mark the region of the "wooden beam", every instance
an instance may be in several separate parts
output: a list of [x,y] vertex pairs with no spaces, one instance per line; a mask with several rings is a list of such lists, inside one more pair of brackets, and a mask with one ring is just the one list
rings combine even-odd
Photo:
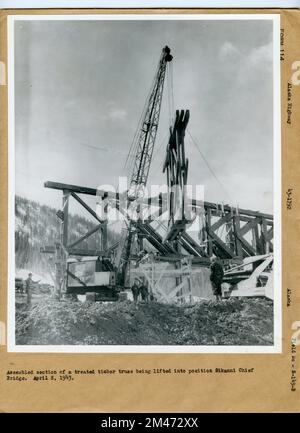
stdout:
[[68,229],[69,209],[69,200],[70,194],[67,190],[63,190],[63,214],[64,216],[62,224],[62,245],[63,245],[65,249],[67,249],[68,239],[68,233],[69,235]]
[[256,251],[255,250],[248,242],[244,237],[239,234],[241,233],[237,233],[237,236],[240,241],[242,245],[242,246],[247,253],[252,256],[256,255]]
[[261,223],[262,233],[263,237],[265,246],[265,252],[269,254],[270,248],[268,236],[268,231],[266,221],[265,219],[262,219],[262,225]]
[[[107,249],[107,251],[97,250],[78,249],[72,248],[69,249],[69,254],[71,255],[86,256],[107,256],[110,251],[111,248],[112,250],[115,246],[114,244],[113,246]],[[56,247],[54,246],[46,246],[40,248],[40,252],[43,253],[50,254],[54,254],[56,251]]]
[[209,208],[206,209],[205,218],[205,225],[207,236],[207,253],[209,257],[211,257],[213,252],[212,240],[210,239],[209,234],[211,226],[211,209]]
[[[239,215],[246,215],[250,216],[255,217],[259,216],[269,220],[273,220],[273,215],[271,214],[262,213],[258,211],[255,211],[243,209],[239,208]],[[205,201],[204,203],[204,207],[217,210],[217,204],[215,203]],[[193,199],[191,201],[193,206],[198,207],[203,207],[203,203],[204,202]],[[235,210],[235,208],[230,206],[226,204],[225,206],[224,204],[224,211],[226,212],[230,212]]]
[[221,226],[225,224],[225,223],[230,221],[232,217],[231,213],[228,213],[224,216],[219,218],[219,220],[215,222],[215,223],[211,225],[211,230],[214,231],[218,230]]
[[233,258],[235,255],[217,235],[209,229],[208,233],[215,243],[229,258]]
[[[97,195],[103,197],[107,196],[116,200],[119,200],[121,194],[117,193],[109,192],[102,190],[98,190],[94,188],[54,182],[50,181],[44,182],[44,187],[53,189],[62,190],[67,190],[70,192],[95,196]],[[267,225],[272,225],[273,218],[273,214],[262,213],[258,211],[255,211],[244,209],[239,208],[239,215],[241,216],[262,217],[270,221],[267,221]],[[203,208],[203,202],[193,199],[189,201],[193,207],[198,208],[200,207]],[[204,201],[204,207],[217,210],[217,204],[215,203]],[[236,209],[226,204],[225,203],[224,208],[224,212],[230,212]],[[157,197],[151,197],[152,200],[157,200]],[[149,198],[148,197],[144,203],[148,202]],[[166,194],[162,194],[163,197]]]
[[174,297],[179,291],[180,293],[178,297],[183,297],[182,289],[187,285],[188,281],[187,280],[183,280],[185,281],[182,281],[177,285],[167,294],[166,295],[169,301],[171,297]]
[[271,229],[267,231],[266,235],[265,235],[267,240],[270,241],[273,239],[273,228],[271,228]]
[[[97,194],[97,189],[80,186],[67,184],[48,181],[44,183],[44,187],[53,189],[62,190],[67,190],[70,192],[80,193],[90,195],[96,196]],[[104,192],[103,190],[103,194],[104,196]]]
[[108,239],[108,235],[107,222],[103,224],[102,225],[101,230],[101,234],[102,240],[101,238],[102,244],[102,248],[103,250],[107,250]]
[[204,257],[208,257],[208,255],[204,249],[199,246],[200,245],[196,243],[193,238],[189,236],[187,232],[183,232],[180,236],[179,241],[180,242],[183,240],[185,243],[185,245],[182,245],[185,249],[191,247],[194,252],[196,252],[197,256]]
[[200,265],[201,266],[205,266],[205,267],[210,265],[210,258],[208,257],[193,257],[192,260],[192,264]]
[[239,215],[235,215],[233,218],[234,224],[235,242],[236,250],[236,254],[238,257],[242,259],[243,257],[243,251],[241,242],[238,236],[238,235],[240,231],[240,219]]
[[73,192],[71,192],[71,196],[83,206],[96,220],[102,224],[106,221],[102,221],[98,216],[95,211],[92,210],[77,194]]
[[78,249],[73,248],[69,249],[69,255],[88,256],[105,256],[106,254],[106,252],[102,250],[96,250]]
[[71,244],[67,246],[67,249],[73,248],[74,246],[78,245],[78,244],[86,239],[98,231],[102,226],[100,223],[99,225],[95,227],[88,232],[84,235],[82,236],[77,240]]
[[116,242],[109,247],[105,250],[105,253],[108,254],[118,247],[120,242],[118,241]]
[[61,295],[62,286],[63,278],[63,269],[62,250],[61,245],[60,243],[56,243],[55,248],[55,289],[57,298],[60,299]]
[[242,227],[241,227],[239,232],[241,236],[243,236],[250,230],[254,228],[261,222],[261,218],[256,217],[256,218],[251,219],[247,224]]
[[45,247],[40,247],[40,252],[43,253],[50,254],[54,254],[55,252],[55,246],[43,246]]
[[67,270],[67,274],[71,276],[74,279],[80,284],[85,287],[87,287],[87,286],[80,278],[76,276],[70,271],[69,270],[68,268]]
[[255,250],[257,254],[262,254],[262,251],[260,245],[259,234],[258,229],[258,225],[255,225],[252,229],[252,243],[253,247]]

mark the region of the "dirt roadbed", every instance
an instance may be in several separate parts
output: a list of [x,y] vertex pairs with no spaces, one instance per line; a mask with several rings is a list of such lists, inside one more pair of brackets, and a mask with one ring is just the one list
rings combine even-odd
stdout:
[[193,305],[189,304],[182,306],[152,302],[147,304],[143,303],[136,305],[130,301],[110,303],[83,303],[70,300],[64,300],[58,301],[51,298],[47,298],[33,305],[31,309],[26,308],[25,304],[16,304],[16,344],[21,345],[273,345],[273,302],[265,298],[245,298],[241,299],[233,298],[219,302],[213,301],[203,301]]

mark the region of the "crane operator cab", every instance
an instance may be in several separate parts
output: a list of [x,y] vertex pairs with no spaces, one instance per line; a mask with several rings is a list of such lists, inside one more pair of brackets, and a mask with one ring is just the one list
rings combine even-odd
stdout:
[[108,258],[89,256],[79,259],[73,258],[67,260],[67,277],[66,294],[83,295],[87,295],[87,300],[100,301],[117,301],[119,297],[119,292],[116,285],[116,273],[112,264]]

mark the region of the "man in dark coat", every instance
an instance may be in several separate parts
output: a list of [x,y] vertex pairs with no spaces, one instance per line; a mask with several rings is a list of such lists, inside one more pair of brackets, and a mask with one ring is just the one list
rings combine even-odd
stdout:
[[39,280],[35,282],[33,281],[32,276],[33,275],[30,271],[29,275],[28,273],[28,277],[25,281],[25,285],[27,297],[27,304],[29,308],[31,305],[32,297],[32,293],[34,285],[39,283],[41,281]]
[[147,302],[149,301],[149,294],[147,286],[144,284],[143,283],[140,287],[140,292],[142,300],[142,301]]
[[211,270],[210,279],[212,285],[213,293],[216,297],[217,301],[222,299],[222,290],[221,285],[223,281],[224,272],[222,266],[218,261],[216,257],[212,257],[211,259],[211,263],[210,270]]
[[138,301],[139,296],[140,292],[140,281],[137,277],[136,279],[135,277],[133,286],[131,288],[133,296],[134,302],[137,303]]

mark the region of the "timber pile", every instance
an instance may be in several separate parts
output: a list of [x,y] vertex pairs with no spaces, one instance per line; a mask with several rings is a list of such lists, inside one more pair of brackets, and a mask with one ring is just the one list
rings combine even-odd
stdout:
[[25,305],[16,305],[16,344],[39,345],[191,345],[273,345],[273,304],[271,300],[264,298],[231,298],[218,303],[214,301],[205,301],[192,305],[180,306],[169,304],[152,303],[146,304],[141,303],[135,306],[133,302],[128,301],[112,303],[84,303],[68,300],[59,302],[50,298],[41,301],[28,310]]

